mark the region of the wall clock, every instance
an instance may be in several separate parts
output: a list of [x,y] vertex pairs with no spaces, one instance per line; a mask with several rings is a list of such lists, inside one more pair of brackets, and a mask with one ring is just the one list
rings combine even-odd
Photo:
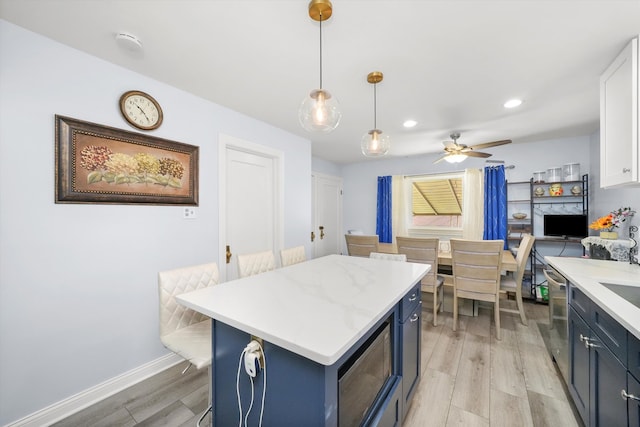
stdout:
[[134,127],[144,130],[152,130],[158,128],[161,124],[163,120],[163,112],[158,102],[151,96],[144,92],[134,90],[123,93],[120,99],[120,110],[124,118]]

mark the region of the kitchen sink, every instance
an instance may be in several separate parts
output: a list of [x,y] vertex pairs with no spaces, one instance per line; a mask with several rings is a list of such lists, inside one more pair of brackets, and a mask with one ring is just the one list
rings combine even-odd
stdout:
[[636,285],[626,285],[611,283],[600,282],[601,286],[602,285],[627,301],[639,308],[640,308],[640,284]]

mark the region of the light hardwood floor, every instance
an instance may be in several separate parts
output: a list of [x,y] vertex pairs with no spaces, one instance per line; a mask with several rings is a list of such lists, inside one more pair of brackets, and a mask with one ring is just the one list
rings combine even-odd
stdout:
[[[432,326],[432,313],[427,303],[423,309],[422,360],[422,378],[403,427],[492,426],[547,426],[552,427],[581,426],[570,404],[561,378],[545,347],[542,334],[547,324],[548,306],[539,304],[525,303],[529,326],[522,325],[517,314],[501,313],[502,341],[496,341],[491,308],[480,308],[478,317],[459,316],[458,332],[452,332],[452,317],[450,313],[439,314],[437,327]],[[168,426],[172,427],[193,426],[207,405],[207,371],[191,369],[185,375],[180,374],[185,364],[180,364],[88,408],[56,424],[55,427],[96,426]]]

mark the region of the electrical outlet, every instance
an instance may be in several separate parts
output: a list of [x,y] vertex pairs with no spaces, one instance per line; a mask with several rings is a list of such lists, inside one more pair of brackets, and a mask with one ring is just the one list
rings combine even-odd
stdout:
[[186,207],[184,208],[183,217],[185,219],[194,219],[197,217],[196,213],[196,209],[192,207]]
[[260,368],[265,366],[264,356],[264,344],[263,339],[253,335],[251,335],[251,341],[255,341],[258,342],[263,350],[261,353],[260,351],[260,356],[258,360]]

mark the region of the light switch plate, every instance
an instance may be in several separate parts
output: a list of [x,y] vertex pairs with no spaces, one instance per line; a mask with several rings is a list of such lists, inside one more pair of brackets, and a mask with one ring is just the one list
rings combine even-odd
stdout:
[[196,213],[196,209],[193,207],[186,207],[184,208],[183,217],[185,219],[194,219],[197,217]]

